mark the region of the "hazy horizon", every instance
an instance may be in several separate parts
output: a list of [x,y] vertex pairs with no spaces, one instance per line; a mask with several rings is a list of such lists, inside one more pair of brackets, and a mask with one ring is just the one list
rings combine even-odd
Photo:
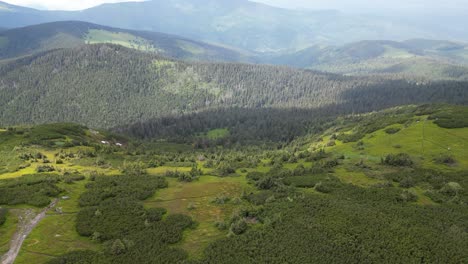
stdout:
[[[396,0],[391,2],[383,0],[354,0],[350,1],[342,0],[317,0],[313,1],[305,0],[250,0],[278,7],[293,9],[299,9],[303,8],[312,9],[334,9],[342,11],[359,11],[378,10],[382,11],[391,10],[418,12],[443,10],[445,11],[449,10],[458,12],[468,9],[468,0],[448,0],[443,2],[432,0],[414,0],[410,1]],[[45,10],[80,10],[100,5],[106,3],[129,2],[141,2],[146,0],[76,0],[72,1],[54,0],[4,0],[4,2],[15,5]]]

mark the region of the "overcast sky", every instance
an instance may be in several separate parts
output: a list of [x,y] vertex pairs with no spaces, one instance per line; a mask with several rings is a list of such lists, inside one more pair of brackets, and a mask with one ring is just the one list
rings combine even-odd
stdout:
[[[255,1],[288,8],[300,8],[323,9],[355,10],[376,9],[398,9],[403,10],[448,9],[459,10],[461,9],[468,10],[468,0],[381,0],[253,0]],[[109,3],[135,1],[144,1],[142,0],[2,0],[12,4],[31,7],[40,9],[61,10],[77,10],[84,9],[104,3]]]
[[136,2],[137,1],[144,1],[142,0],[0,0],[8,3],[15,5],[30,7],[38,9],[51,10],[80,10],[88,8],[99,5],[105,3],[128,2],[132,1]]
[[255,0],[255,1],[283,7],[295,8],[299,8],[303,7],[315,9],[333,9],[348,10],[371,9],[396,9],[409,10],[440,9],[468,9],[468,0]]

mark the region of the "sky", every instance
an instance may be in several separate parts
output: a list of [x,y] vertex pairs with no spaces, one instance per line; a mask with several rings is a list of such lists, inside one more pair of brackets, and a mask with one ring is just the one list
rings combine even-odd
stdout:
[[412,10],[425,10],[429,9],[433,10],[442,9],[450,9],[455,10],[464,9],[468,9],[468,0],[390,0],[392,1],[386,0],[254,0],[256,1],[272,5],[289,8],[299,8],[322,9],[354,10],[361,10],[365,9],[369,10],[376,9],[383,10],[387,9]]
[[[447,9],[458,10],[463,9],[468,10],[468,0],[385,0],[252,0],[281,7],[290,8],[328,9],[349,10],[394,9],[404,10]],[[39,9],[58,10],[79,10],[91,7],[104,3],[109,3],[135,1],[145,1],[143,0],[2,0],[11,4],[30,7]]]
[[88,8],[99,5],[105,3],[128,2],[132,1],[135,2],[144,0],[0,0],[1,1],[6,2],[10,4],[28,7],[45,10],[80,10]]

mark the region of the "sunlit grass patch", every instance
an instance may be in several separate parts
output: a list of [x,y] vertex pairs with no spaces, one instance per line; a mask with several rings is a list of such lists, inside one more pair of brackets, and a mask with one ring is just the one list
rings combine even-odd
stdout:
[[[197,256],[201,254],[204,247],[210,242],[227,234],[226,231],[220,231],[215,226],[216,221],[223,221],[232,214],[233,210],[239,205],[231,201],[239,197],[244,189],[251,188],[247,184],[244,177],[229,177],[223,178],[211,176],[202,176],[198,181],[187,183],[178,182],[176,179],[168,179],[169,183],[169,187],[158,191],[153,197],[145,201],[145,207],[159,207],[166,208],[170,214],[178,213],[187,214],[200,224],[195,229],[186,232],[181,247],[188,251],[193,256]],[[219,196],[229,197],[231,199],[224,204],[213,203],[213,200]]]
[[338,177],[342,182],[351,184],[363,187],[367,187],[384,182],[381,180],[369,177],[363,172],[359,171],[350,171],[344,168],[339,168],[334,171],[334,175]]
[[75,214],[59,214],[51,215],[49,214],[38,224],[25,241],[21,250],[20,254],[17,259],[18,263],[37,263],[35,259],[36,255],[58,256],[71,251],[90,249],[99,249],[100,245],[84,237],[79,236],[75,228]]
[[85,38],[86,44],[94,44],[109,43],[121,45],[125,47],[139,50],[144,51],[148,51],[155,52],[159,50],[153,46],[150,42],[142,38],[132,35],[128,33],[120,32],[114,32],[102,30],[91,29]]
[[154,175],[160,175],[164,174],[169,171],[188,172],[190,172],[192,168],[193,167],[177,167],[163,166],[159,166],[161,167],[153,168],[148,168],[147,170],[149,174]]
[[210,130],[207,134],[207,138],[212,139],[216,139],[223,138],[229,136],[230,133],[228,129],[224,128],[225,129],[218,129]]

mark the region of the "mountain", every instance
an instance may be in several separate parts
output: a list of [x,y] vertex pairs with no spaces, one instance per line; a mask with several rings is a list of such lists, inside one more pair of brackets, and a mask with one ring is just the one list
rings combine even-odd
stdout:
[[345,77],[337,75],[277,66],[225,63],[186,62],[167,59],[154,54],[109,44],[97,44],[68,49],[49,51],[0,64],[0,90],[2,94],[0,101],[0,123],[4,125],[13,124],[59,122],[63,121],[80,123],[97,127],[108,128],[143,121],[162,116],[186,114],[202,110],[228,107],[255,108],[275,107],[284,108],[330,108],[327,110],[342,113],[369,111],[402,104],[438,102],[467,103],[466,82],[443,82],[398,80],[393,78],[367,77]]
[[431,78],[445,78],[468,79],[468,44],[459,42],[428,40],[421,39],[415,39],[400,42],[392,41],[362,41],[339,46],[334,46],[316,45],[298,52],[272,56],[265,61],[272,63],[319,70],[343,74],[357,75],[380,74],[396,74],[408,76],[423,76]]
[[152,1],[106,4],[85,10],[72,12],[56,11],[42,11],[3,4],[0,10],[0,27],[16,27],[61,20],[80,20],[114,27],[153,31],[179,35],[193,39],[222,44],[248,50],[266,52],[304,49],[314,44],[327,44],[340,45],[367,39],[381,39],[404,40],[416,37],[423,38],[434,38],[468,40],[467,27],[460,27],[460,23],[466,22],[466,18],[445,20],[448,24],[443,28],[433,25],[436,16],[432,16],[428,20],[427,16],[414,14],[410,17],[388,16],[373,14],[351,14],[335,11],[325,10],[319,11],[282,9],[244,0],[152,0]]
[[121,45],[126,47],[158,54],[168,57],[191,60],[202,60],[213,61],[217,60],[238,61],[249,61],[248,53],[213,45],[176,36],[161,33],[129,30],[113,28],[84,22],[74,21],[67,21],[63,22],[55,22],[13,29],[0,32],[0,59],[12,58],[31,54],[43,51],[62,48],[72,48],[82,46],[86,44],[107,43],[112,43]]

